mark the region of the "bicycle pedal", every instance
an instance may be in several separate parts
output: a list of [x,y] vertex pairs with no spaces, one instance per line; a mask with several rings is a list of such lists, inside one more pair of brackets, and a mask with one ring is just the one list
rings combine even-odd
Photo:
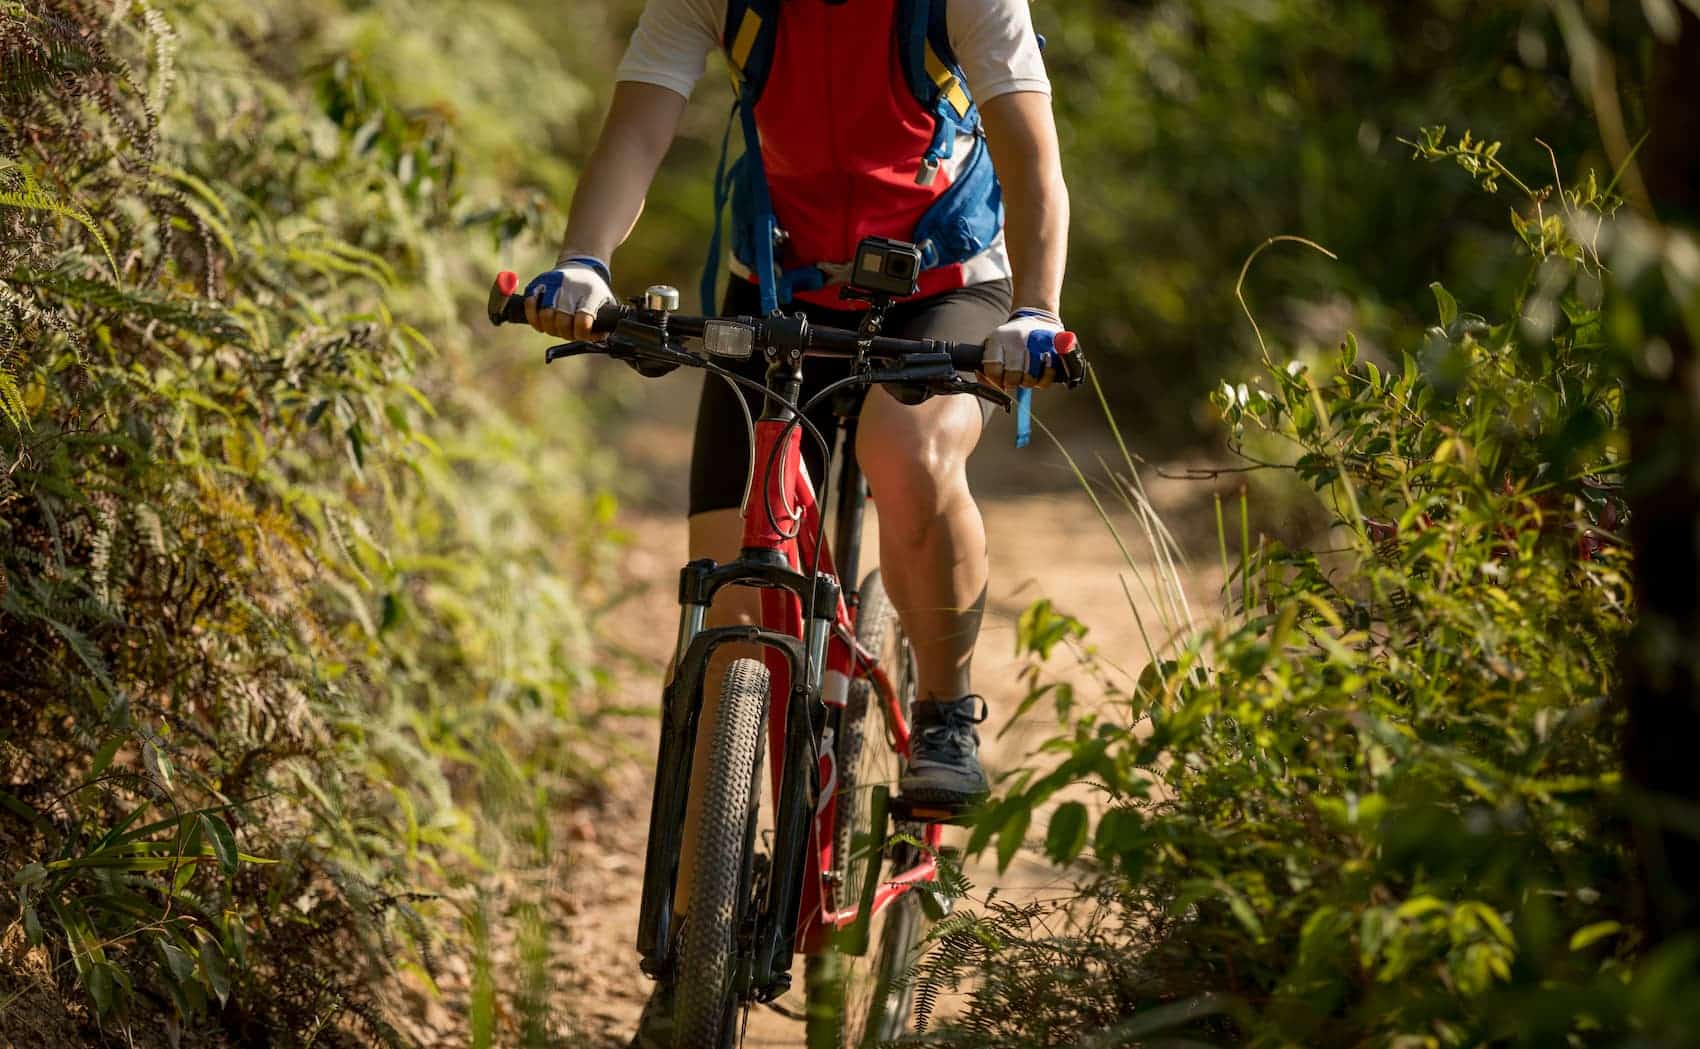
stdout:
[[779,1000],[763,1003],[767,1008],[780,1015],[793,1021],[806,1022],[808,1018],[807,1013],[786,1004]]
[[911,801],[901,796],[893,796],[889,802],[889,811],[892,819],[925,824],[934,823],[967,825],[969,813],[934,803]]

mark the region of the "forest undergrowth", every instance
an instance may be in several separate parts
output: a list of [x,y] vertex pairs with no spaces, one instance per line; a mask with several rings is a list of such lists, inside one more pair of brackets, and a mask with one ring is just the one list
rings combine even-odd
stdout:
[[[1266,484],[1314,492],[1330,522],[1314,549],[1263,539],[1245,504],[1217,511],[1226,610],[1201,630],[1131,556],[1125,568],[1159,615],[1139,625],[1145,652],[1097,652],[1084,625],[1043,601],[1022,620],[1032,688],[1022,710],[1053,708],[1066,729],[1043,745],[1037,767],[1013,774],[976,824],[969,851],[994,848],[1004,865],[1041,825],[1043,851],[1081,880],[1082,896],[1059,907],[1000,905],[946,919],[913,974],[922,1002],[968,987],[972,1007],[915,1041],[982,1046],[1429,1046],[1682,1045],[1698,1029],[1689,942],[1649,951],[1627,843],[1617,652],[1633,616],[1623,496],[1623,357],[1613,346],[1605,259],[1633,265],[1638,229],[1618,227],[1616,189],[1591,175],[1574,184],[1518,178],[1496,143],[1429,127],[1409,145],[1419,159],[1462,167],[1487,194],[1508,193],[1521,270],[1513,301],[1490,304],[1499,321],[1470,312],[1437,282],[1434,322],[1419,344],[1374,350],[1349,333],[1332,350],[1263,346],[1262,369],[1247,381],[1225,381],[1213,399],[1237,457]],[[1145,502],[1132,456],[1101,498],[1141,523],[1160,570],[1170,544]],[[1308,252],[1300,238],[1275,238],[1265,248]],[[1062,680],[1085,667],[1092,690]],[[1149,662],[1136,680],[1119,668]]]
[[[535,357],[482,352],[468,314],[491,270],[546,256],[612,66],[640,0],[572,5],[572,17],[515,2],[0,0],[0,856],[0,1039],[23,1045],[573,1045],[552,938],[573,919],[558,882],[574,858],[550,819],[594,791],[608,748],[595,741],[597,556],[614,537],[595,405],[532,380]],[[914,974],[930,1043],[1009,1046],[1681,1045],[1699,1027],[1691,945],[1653,949],[1630,883],[1617,652],[1634,613],[1625,540],[1624,348],[1645,333],[1611,287],[1686,267],[1685,302],[1700,302],[1692,241],[1660,240],[1617,211],[1617,179],[1560,180],[1600,158],[1560,28],[1520,5],[1092,3],[1041,8],[1079,211],[1068,305],[1101,364],[1143,377],[1101,390],[1109,404],[1162,401],[1148,428],[1173,439],[1195,420],[1175,391],[1249,346],[1261,363],[1220,386],[1213,413],[1260,496],[1312,501],[1331,527],[1315,548],[1272,540],[1244,504],[1218,514],[1225,610],[1198,630],[1182,595],[1140,566],[1172,568],[1177,550],[1143,496],[1136,457],[1092,492],[1127,550],[1130,601],[1141,649],[1104,653],[1063,601],[1035,603],[1021,622],[1032,710],[1052,710],[1065,728],[1000,786],[971,843],[1005,862],[1034,845],[1086,887],[1062,912],[1031,904],[947,917]],[[699,260],[724,109],[691,114],[620,267],[622,286],[681,279]],[[1403,148],[1456,170],[1391,169],[1395,128],[1470,115],[1512,145],[1426,130]],[[1276,239],[1230,284],[1231,268],[1265,229],[1304,228],[1344,259]],[[1234,328],[1261,281],[1291,314]],[[1344,310],[1363,325],[1323,349],[1307,341]],[[969,992],[961,1016],[926,1016],[943,990]],[[1669,3],[1614,6],[1619,23]],[[1511,198],[1510,235],[1485,232]]]
[[[594,485],[599,457],[570,402],[497,404],[458,312],[506,232],[559,220],[515,210],[485,193],[458,141],[456,113],[395,102],[357,49],[331,41],[362,24],[325,6],[272,12],[238,4],[0,2],[0,780],[0,1034],[23,1046],[200,1038],[243,1045],[411,1045],[434,1033],[460,1045],[541,1044],[549,1034],[546,940],[560,851],[547,816],[597,775],[580,702],[596,681],[583,563],[605,540],[611,507]],[[535,57],[544,52],[512,18],[488,28],[495,52]],[[418,1030],[419,1001],[445,994],[449,1031]]]

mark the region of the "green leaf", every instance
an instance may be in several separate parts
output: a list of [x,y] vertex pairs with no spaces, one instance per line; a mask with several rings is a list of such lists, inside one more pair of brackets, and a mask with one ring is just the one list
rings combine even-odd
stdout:
[[1569,942],[1570,951],[1579,951],[1601,940],[1615,935],[1622,931],[1621,923],[1614,921],[1602,921],[1585,926],[1574,933]]
[[1053,647],[1067,638],[1083,638],[1087,628],[1074,617],[1056,611],[1050,599],[1040,599],[1027,608],[1018,617],[1016,638],[1018,655],[1031,654],[1047,660]]
[[27,409],[23,402],[21,392],[13,375],[0,365],[0,416],[4,418],[19,430],[29,429]]
[[168,789],[172,786],[173,766],[168,756],[151,740],[145,740],[143,747],[144,765],[162,786]]
[[187,982],[195,977],[195,961],[183,950],[171,942],[162,940],[159,946],[170,974],[179,982]]
[[1261,942],[1264,936],[1264,931],[1260,919],[1252,905],[1243,893],[1225,882],[1218,882],[1217,887],[1226,900],[1233,915],[1253,938]]
[[1015,728],[1040,700],[1058,686],[1053,683],[1038,686],[1031,689],[1020,703],[1015,711],[1009,718],[1004,726],[998,733],[996,738],[1001,739],[1010,731]]
[[1094,839],[1095,851],[1101,859],[1111,856],[1124,856],[1138,844],[1143,821],[1137,811],[1128,807],[1116,807],[1104,812],[1099,819]]
[[206,930],[196,928],[198,964],[203,976],[203,981],[212,991],[222,1005],[226,1003],[230,989],[228,966],[222,947],[217,939]]
[[49,624],[109,694],[115,690],[102,657],[94,645],[84,634],[72,627],[49,616],[40,617]]
[[43,816],[33,808],[11,793],[4,791],[0,791],[0,807],[14,814],[32,826],[42,822]]
[[124,742],[126,737],[119,735],[115,735],[107,740],[100,748],[90,769],[87,779],[91,781],[100,777],[112,763],[117,751]]
[[1051,815],[1047,832],[1046,847],[1047,854],[1057,863],[1067,863],[1076,858],[1085,846],[1088,832],[1088,818],[1085,806],[1078,802],[1066,802],[1058,807]]
[[234,833],[228,824],[222,817],[212,814],[202,814],[201,819],[202,826],[225,875],[230,876],[235,874],[238,863],[238,853]]
[[1395,915],[1402,920],[1411,920],[1419,918],[1438,912],[1446,912],[1448,908],[1444,902],[1430,895],[1422,895],[1406,900],[1395,911]]
[[206,819],[203,815],[193,819],[185,818],[180,825],[176,843],[173,850],[176,859],[181,865],[176,871],[173,881],[173,893],[180,893],[185,890],[198,871],[199,859],[203,854],[203,839],[206,833],[205,828]]
[[43,932],[40,922],[38,913],[33,901],[26,896],[21,901],[22,916],[27,940],[31,946],[40,946],[43,941]]
[[1440,326],[1450,334],[1458,313],[1458,305],[1454,297],[1444,287],[1439,281],[1430,283],[1430,288],[1436,300],[1439,312]]
[[48,212],[75,221],[87,231],[100,249],[116,277],[118,268],[102,231],[87,211],[73,203],[62,201],[42,190],[25,171],[21,186],[16,189],[0,189],[0,206]]
[[1024,805],[1017,810],[999,832],[997,849],[999,873],[1006,870],[1023,844],[1031,820],[1031,807]]
[[95,1004],[98,1013],[104,1016],[112,1013],[120,1000],[120,994],[114,968],[108,962],[95,962],[88,967],[84,975],[84,984]]
[[977,855],[992,839],[1005,824],[1018,806],[1026,804],[1022,798],[1016,796],[1002,798],[988,809],[973,816],[973,825],[969,840],[963,851],[969,855]]

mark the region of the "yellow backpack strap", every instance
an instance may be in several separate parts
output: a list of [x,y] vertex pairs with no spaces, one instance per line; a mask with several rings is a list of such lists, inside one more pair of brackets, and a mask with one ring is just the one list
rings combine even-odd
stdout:
[[774,32],[777,20],[777,0],[729,0],[722,44],[735,90],[742,96],[749,89],[751,102],[759,95],[772,64]]
[[925,42],[925,66],[928,75],[937,86],[941,97],[948,102],[959,120],[966,118],[970,103],[968,95],[960,79],[940,57],[930,39]]
[[940,169],[942,161],[952,155],[958,133],[977,131],[979,115],[951,46],[946,19],[948,0],[898,0],[896,26],[900,64],[913,97],[934,119],[934,135],[920,160],[915,181],[923,185],[931,184]]
[[736,34],[728,51],[728,57],[736,79],[742,78],[763,22],[760,12],[748,8],[741,20]]

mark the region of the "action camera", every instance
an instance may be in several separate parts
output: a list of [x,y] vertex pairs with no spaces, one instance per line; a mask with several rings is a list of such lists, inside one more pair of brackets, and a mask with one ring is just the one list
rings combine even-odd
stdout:
[[920,250],[913,244],[880,237],[867,237],[858,244],[848,284],[851,291],[871,295],[905,298],[915,294],[918,288],[918,276],[921,269]]

